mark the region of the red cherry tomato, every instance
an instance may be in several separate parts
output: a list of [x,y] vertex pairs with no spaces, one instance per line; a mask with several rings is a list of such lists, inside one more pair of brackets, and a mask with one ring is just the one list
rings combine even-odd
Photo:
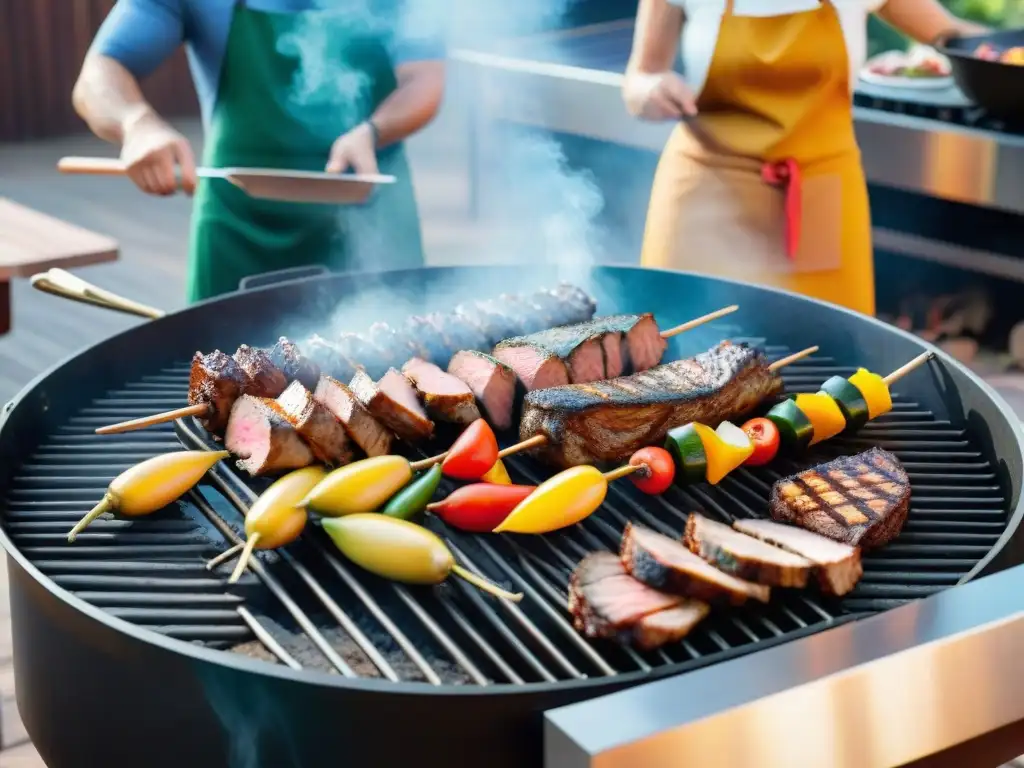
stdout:
[[631,466],[643,465],[647,468],[628,476],[634,485],[644,493],[651,495],[657,495],[662,493],[672,485],[675,473],[675,464],[670,454],[665,450],[659,447],[648,447],[635,452],[628,461]]
[[442,464],[442,472],[449,477],[462,480],[478,480],[492,468],[498,459],[499,450],[495,434],[489,425],[482,419],[478,419],[469,425],[452,446]]
[[774,459],[778,452],[780,444],[780,435],[777,427],[772,421],[766,418],[755,418],[745,423],[742,428],[754,445],[754,451],[744,463],[750,466],[760,466],[768,463]]

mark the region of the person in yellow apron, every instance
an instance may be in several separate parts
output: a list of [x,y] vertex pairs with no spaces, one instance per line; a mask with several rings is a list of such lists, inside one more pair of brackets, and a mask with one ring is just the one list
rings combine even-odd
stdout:
[[[932,43],[951,36],[981,32],[981,28],[955,18],[933,0],[640,0],[633,47],[624,85],[624,97],[631,114],[648,120],[679,120],[663,152],[653,184],[642,250],[643,266],[683,269],[780,287],[873,315],[875,305],[870,219],[866,184],[853,126],[852,85],[865,59],[867,14],[873,12],[914,39]],[[684,78],[672,69],[681,40]]]

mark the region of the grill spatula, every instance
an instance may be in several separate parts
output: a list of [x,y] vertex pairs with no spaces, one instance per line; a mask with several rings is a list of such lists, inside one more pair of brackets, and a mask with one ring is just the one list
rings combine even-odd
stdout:
[[[263,168],[213,168],[201,167],[196,169],[198,177],[226,179],[254,198],[293,202],[316,203],[355,204],[365,202],[375,186],[394,183],[397,177],[377,174],[348,174]],[[57,168],[61,173],[124,176],[127,166],[120,160],[111,158],[65,157],[58,162]]]

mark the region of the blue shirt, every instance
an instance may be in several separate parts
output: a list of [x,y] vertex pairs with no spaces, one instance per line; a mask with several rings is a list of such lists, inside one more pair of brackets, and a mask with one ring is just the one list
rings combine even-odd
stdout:
[[[118,61],[138,79],[149,75],[181,45],[185,44],[204,121],[208,120],[212,111],[236,0],[118,0],[97,34],[90,52],[105,55]],[[400,14],[393,13],[385,20],[394,31],[389,36],[392,59],[396,67],[407,62],[445,58],[444,39],[437,28],[438,14],[417,14],[409,11],[399,19],[393,19]],[[247,7],[259,11],[290,12],[335,9],[367,16],[374,0],[248,0]],[[400,3],[407,8],[417,1]]]

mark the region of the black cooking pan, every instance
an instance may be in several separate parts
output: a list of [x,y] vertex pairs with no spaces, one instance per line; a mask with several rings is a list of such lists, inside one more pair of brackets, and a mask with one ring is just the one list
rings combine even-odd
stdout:
[[982,43],[988,43],[1000,51],[1024,45],[1024,29],[1002,31],[986,35],[955,38],[951,39],[938,49],[949,58],[955,82],[965,95],[993,116],[1014,123],[1024,123],[1024,67],[980,58],[974,54]]

